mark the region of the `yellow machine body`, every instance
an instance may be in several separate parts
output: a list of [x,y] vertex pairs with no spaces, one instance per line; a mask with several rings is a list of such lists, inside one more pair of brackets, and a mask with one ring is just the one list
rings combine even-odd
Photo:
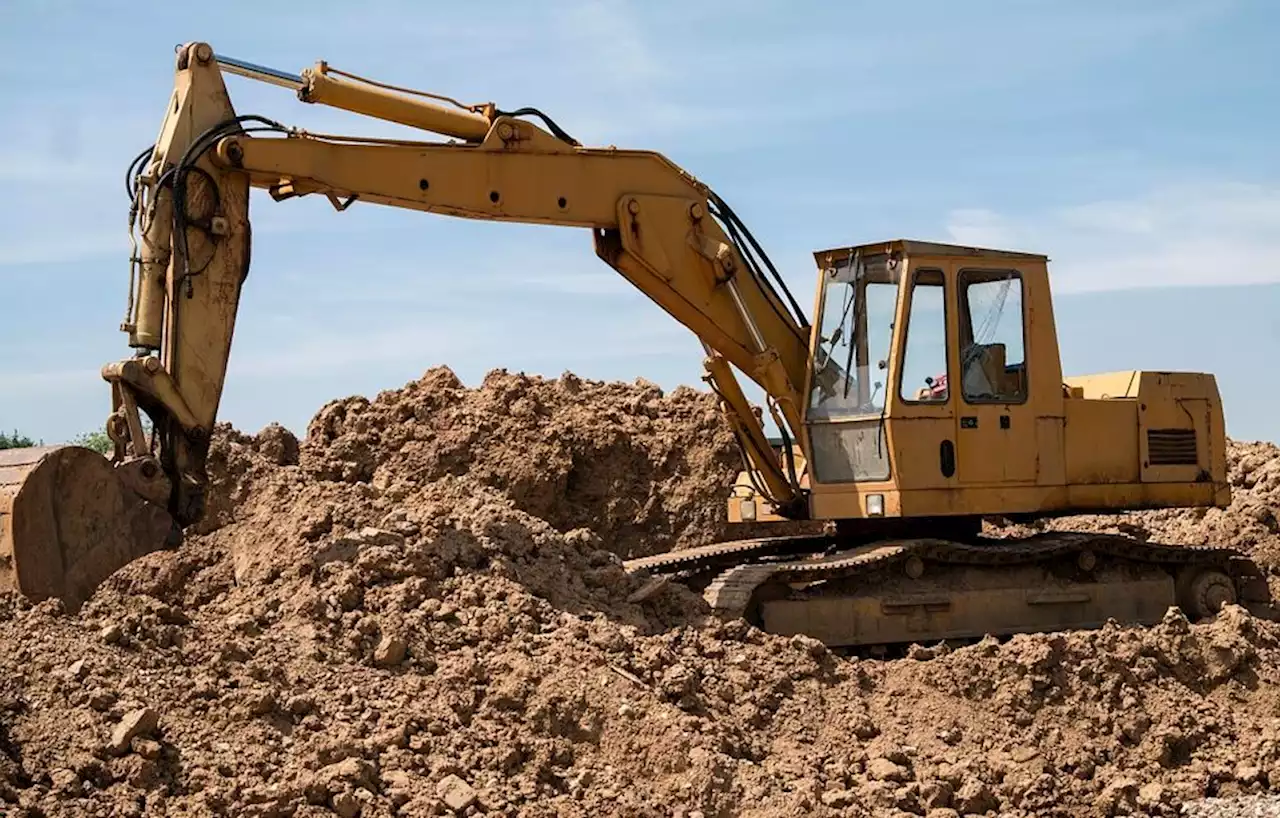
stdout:
[[[1074,514],[1165,507],[1224,507],[1230,503],[1223,411],[1214,375],[1202,373],[1129,371],[1063,378],[1045,256],[904,240],[817,252],[820,276],[810,359],[830,368],[810,367],[802,441],[801,487],[807,491],[810,518],[820,520]],[[730,520],[749,522],[787,519],[756,489],[757,475],[741,473],[727,509]]]

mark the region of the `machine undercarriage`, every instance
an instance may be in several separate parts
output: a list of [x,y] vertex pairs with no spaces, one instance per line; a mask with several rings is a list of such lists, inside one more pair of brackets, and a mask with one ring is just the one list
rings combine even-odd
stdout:
[[964,539],[909,538],[863,540],[837,534],[772,537],[725,542],[627,561],[627,571],[675,580],[700,593],[719,617],[744,619],[769,632],[787,635],[804,633],[834,648],[865,648],[981,638],[985,636],[1099,627],[1111,619],[1122,624],[1149,625],[1159,622],[1171,606],[1178,606],[1192,620],[1211,616],[1225,604],[1238,603],[1259,611],[1271,602],[1266,582],[1255,563],[1235,549],[1208,546],[1156,544],[1113,534],[1054,532],[1019,538],[972,537]]

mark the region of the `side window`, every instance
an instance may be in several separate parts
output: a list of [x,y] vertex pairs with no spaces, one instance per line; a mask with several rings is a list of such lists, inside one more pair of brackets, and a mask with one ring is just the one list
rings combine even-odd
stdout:
[[974,403],[990,402],[1013,403],[1026,401],[1027,391],[1022,278],[1017,272],[965,270],[959,276],[959,291],[961,310],[960,347],[960,373],[963,395],[966,401]]
[[913,274],[903,362],[900,381],[900,396],[905,401],[914,402],[945,403],[949,396],[947,372],[947,339],[944,280],[942,272],[937,270],[922,270]]

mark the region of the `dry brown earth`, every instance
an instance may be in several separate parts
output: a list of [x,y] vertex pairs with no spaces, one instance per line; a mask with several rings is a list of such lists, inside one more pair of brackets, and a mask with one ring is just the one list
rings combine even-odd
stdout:
[[[318,816],[521,815],[721,816],[1174,814],[1183,800],[1280,789],[1280,627],[1232,607],[1210,623],[1190,625],[1174,611],[1158,627],[1016,637],[949,651],[926,646],[895,662],[839,658],[811,639],[770,637],[744,625],[710,620],[699,597],[674,587],[642,605],[624,601],[639,581],[624,575],[619,559],[724,536],[722,497],[739,464],[708,395],[684,389],[665,395],[653,385],[536,379],[496,371],[474,390],[437,368],[401,390],[324,406],[301,443],[277,426],[252,437],[221,428],[214,451],[215,496],[211,519],[179,551],[153,555],[121,571],[76,616],[9,598],[0,617],[0,796],[24,815]],[[1280,553],[1280,451],[1267,444],[1232,444],[1234,505],[1223,512],[1144,514],[1056,523],[1124,529],[1161,540],[1240,544],[1274,573]]]

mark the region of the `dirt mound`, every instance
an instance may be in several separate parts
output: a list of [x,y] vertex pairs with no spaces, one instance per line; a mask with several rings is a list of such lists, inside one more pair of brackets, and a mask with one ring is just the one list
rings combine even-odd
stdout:
[[477,389],[466,388],[449,369],[439,366],[403,389],[381,393],[373,402],[359,397],[330,402],[311,421],[301,453],[302,470],[320,480],[366,483],[391,494],[402,494],[444,477],[465,475],[508,496],[516,506],[564,531],[586,526],[600,535],[609,549],[626,558],[707,542],[725,536],[724,501],[743,463],[712,396],[683,386],[668,394],[642,379],[632,384],[590,381],[568,374],[554,380],[494,370]]
[[[639,582],[622,572],[620,556],[717,536],[724,486],[737,468],[705,395],[633,385],[539,380],[495,372],[475,391],[436,369],[404,390],[325,406],[301,443],[277,426],[252,437],[221,428],[213,452],[213,518],[178,551],[153,554],[122,570],[75,616],[8,597],[0,607],[0,796],[26,815],[318,816],[523,815],[725,816],[1173,814],[1184,799],[1280,788],[1280,629],[1233,606],[1211,623],[1190,625],[1175,610],[1156,628],[1024,636],[957,649],[926,645],[893,662],[842,658],[807,638],[785,639],[708,617],[701,599],[673,585],[643,602],[629,601]],[[1235,446],[1233,471],[1274,514],[1274,451],[1244,471]]]

